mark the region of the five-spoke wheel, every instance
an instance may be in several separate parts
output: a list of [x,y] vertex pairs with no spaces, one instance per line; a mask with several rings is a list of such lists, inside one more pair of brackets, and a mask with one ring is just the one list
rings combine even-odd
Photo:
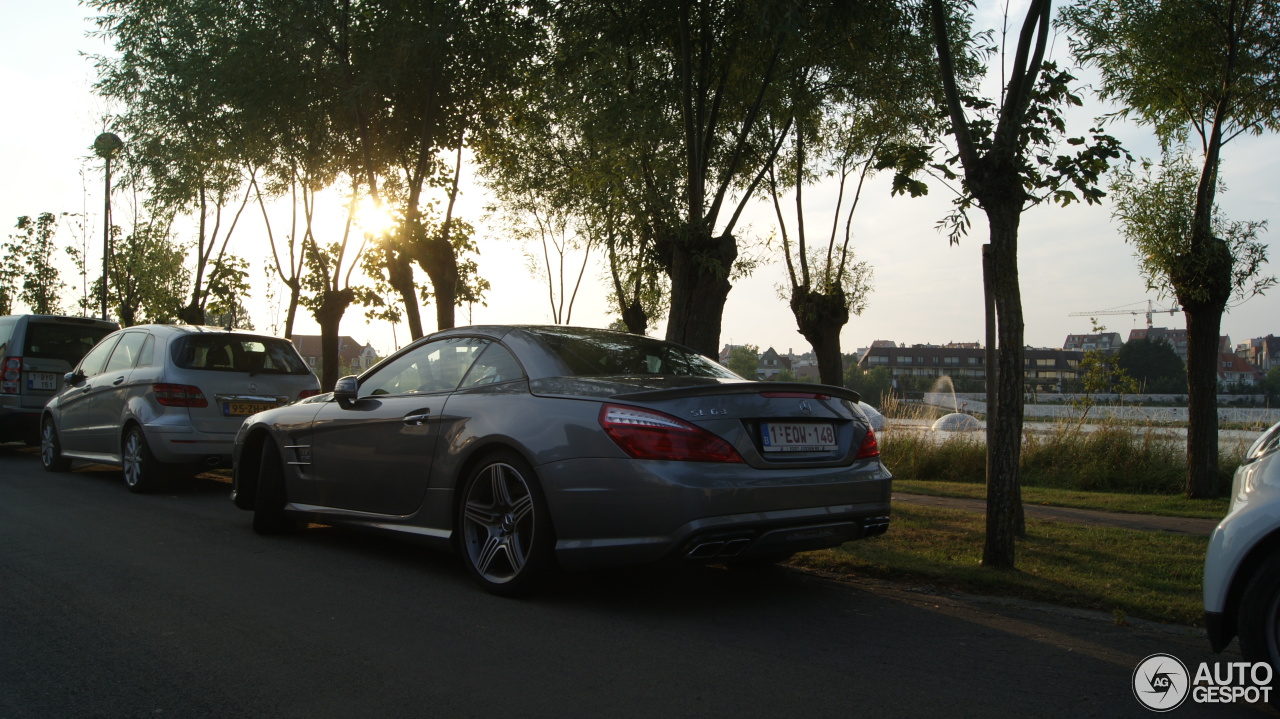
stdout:
[[129,491],[136,493],[144,493],[154,489],[159,480],[162,468],[151,452],[141,429],[135,425],[128,428],[122,443],[121,466],[124,479]]
[[531,467],[516,455],[503,453],[490,456],[471,473],[464,486],[460,511],[462,553],[469,571],[487,591],[506,596],[526,595],[535,588],[537,583],[554,565],[553,550],[554,544],[546,506]]
[[61,446],[56,427],[52,419],[47,417],[42,422],[40,437],[41,459],[42,465],[46,471],[55,472],[64,472],[70,469],[71,461],[62,456]]

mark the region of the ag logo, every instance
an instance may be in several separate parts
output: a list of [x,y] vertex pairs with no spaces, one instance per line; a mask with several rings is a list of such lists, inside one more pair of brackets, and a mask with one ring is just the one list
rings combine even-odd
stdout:
[[1178,708],[1186,699],[1189,692],[1189,674],[1184,664],[1174,656],[1167,654],[1154,654],[1143,660],[1134,671],[1132,679],[1132,687],[1135,697],[1148,709],[1158,712],[1165,712]]

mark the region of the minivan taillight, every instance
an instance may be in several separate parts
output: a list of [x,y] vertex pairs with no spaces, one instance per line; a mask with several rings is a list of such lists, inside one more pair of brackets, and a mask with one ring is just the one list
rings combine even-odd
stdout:
[[0,394],[18,394],[20,390],[21,368],[22,362],[21,357],[6,357],[0,365],[2,372],[0,383]]
[[320,394],[322,392],[318,389],[307,389],[300,392],[297,399],[300,401],[309,397],[315,396]]
[[867,432],[862,442],[856,455],[855,459],[867,459],[879,456],[878,443],[873,430],[869,426]]
[[741,463],[741,457],[726,441],[705,430],[671,416],[659,412],[620,405],[605,404],[599,414],[599,422],[604,432],[632,458],[683,461]]
[[200,408],[207,407],[208,403],[201,390],[197,386],[163,383],[152,384],[152,389],[158,403],[163,406],[172,407],[189,407]]

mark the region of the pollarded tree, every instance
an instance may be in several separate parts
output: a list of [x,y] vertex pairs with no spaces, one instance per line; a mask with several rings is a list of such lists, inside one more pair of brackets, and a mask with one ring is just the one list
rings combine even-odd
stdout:
[[1069,87],[1074,77],[1044,60],[1050,35],[1051,0],[1032,0],[1017,39],[1013,60],[998,102],[966,94],[956,73],[951,30],[956,12],[945,0],[930,0],[937,52],[957,154],[954,159],[962,168],[963,188],[957,203],[959,214],[951,240],[955,241],[967,223],[962,214],[975,204],[984,211],[989,223],[990,272],[984,266],[984,283],[995,304],[998,362],[986,372],[998,372],[994,398],[988,398],[988,463],[986,534],[982,561],[985,566],[1011,568],[1015,561],[1015,540],[1021,515],[1019,468],[1023,419],[1024,325],[1017,260],[1020,219],[1025,209],[1050,199],[1063,205],[1075,201],[1098,202],[1104,194],[1096,185],[1110,162],[1122,153],[1115,139],[1094,130],[1092,145],[1082,137],[1066,141],[1078,150],[1073,154],[1056,154],[1065,129],[1061,108],[1082,103]]
[[1241,135],[1280,130],[1280,2],[1267,0],[1087,0],[1064,9],[1060,22],[1072,33],[1072,50],[1079,61],[1097,68],[1102,76],[1098,96],[1121,106],[1118,114],[1153,128],[1167,152],[1193,135],[1199,140],[1201,156],[1193,203],[1181,249],[1160,269],[1185,312],[1188,336],[1188,399],[1189,407],[1187,496],[1206,497],[1217,495],[1217,354],[1222,314],[1237,286],[1231,240],[1218,234],[1215,222],[1221,152],[1226,144]]

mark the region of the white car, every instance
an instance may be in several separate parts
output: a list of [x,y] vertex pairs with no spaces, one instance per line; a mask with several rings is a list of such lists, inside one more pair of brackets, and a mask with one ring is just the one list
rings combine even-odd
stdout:
[[193,473],[205,468],[230,465],[234,439],[245,417],[320,393],[318,381],[288,339],[211,327],[179,325],[140,325],[120,330],[102,339],[65,378],[63,389],[46,404],[40,421],[42,465],[49,471],[66,471],[74,459],[120,466],[130,491],[146,492],[160,475],[172,471]]
[[[1280,422],[1265,432],[1248,450],[1244,462],[1234,475],[1230,510],[1212,535],[1206,557],[1203,586],[1206,627],[1213,650],[1220,652],[1235,635],[1239,637],[1242,655],[1249,662],[1267,662],[1275,669],[1280,667]],[[1280,708],[1280,692],[1270,692],[1272,704]],[[1273,672],[1273,687],[1277,684],[1275,678],[1280,672]]]

